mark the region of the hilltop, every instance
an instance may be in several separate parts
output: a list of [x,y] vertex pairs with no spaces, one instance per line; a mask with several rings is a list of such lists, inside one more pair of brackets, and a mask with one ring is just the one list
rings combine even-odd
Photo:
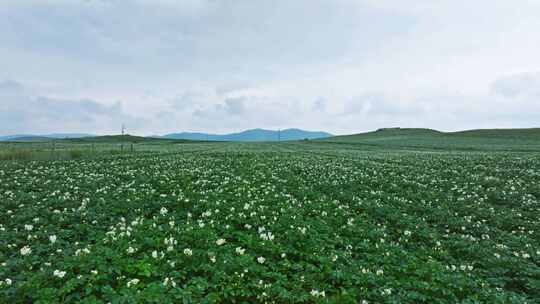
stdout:
[[503,138],[523,138],[536,139],[540,139],[540,128],[526,128],[522,129],[480,129],[452,132],[446,133],[451,135],[469,137],[480,137]]

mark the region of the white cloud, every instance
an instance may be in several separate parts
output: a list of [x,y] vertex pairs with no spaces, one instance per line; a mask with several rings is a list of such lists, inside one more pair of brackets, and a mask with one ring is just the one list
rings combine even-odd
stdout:
[[[512,98],[539,99],[540,97],[540,72],[533,72],[529,73],[522,73],[505,76],[498,79],[492,84],[492,88],[494,92],[508,98]],[[538,101],[540,104],[540,100]]]
[[[125,119],[137,117],[137,131],[147,134],[188,130],[223,132],[255,127],[302,127],[344,133],[401,124],[447,129],[459,129],[472,127],[533,126],[538,123],[522,112],[537,109],[540,40],[535,38],[540,26],[538,1],[451,1],[335,0],[293,1],[131,0],[122,1],[108,0],[9,0],[0,2],[0,79],[13,79],[22,83],[26,102],[36,104],[41,95],[39,118],[45,121],[58,102],[81,116],[95,117],[98,107]],[[4,94],[0,102],[10,118],[29,114],[7,100],[8,88],[0,87]],[[79,124],[65,123],[63,130],[74,128],[92,131],[95,125],[83,119]],[[13,124],[10,130],[0,121],[1,130],[25,131],[29,126]],[[45,132],[63,126],[43,124],[33,126]],[[101,130],[116,131],[113,122],[100,124]],[[96,108],[89,107],[80,100],[90,100]],[[122,108],[114,104],[115,100],[122,100]]]
[[34,95],[23,85],[15,81],[8,80],[0,82],[0,121],[3,134],[24,133],[31,133],[38,134],[52,132],[76,132],[99,133],[118,129],[122,123],[127,123],[135,129],[144,124],[142,120],[126,114],[119,102],[108,105],[89,99],[73,100],[57,99]]

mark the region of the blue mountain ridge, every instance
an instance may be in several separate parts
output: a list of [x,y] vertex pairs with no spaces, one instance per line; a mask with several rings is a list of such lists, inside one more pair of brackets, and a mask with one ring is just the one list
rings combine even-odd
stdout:
[[276,130],[255,129],[251,129],[242,132],[219,135],[213,134],[190,132],[174,133],[161,136],[162,138],[175,139],[200,140],[221,141],[285,141],[292,140],[313,139],[324,138],[333,136],[332,134],[325,132],[321,132],[307,131],[299,129],[285,129],[280,131]]

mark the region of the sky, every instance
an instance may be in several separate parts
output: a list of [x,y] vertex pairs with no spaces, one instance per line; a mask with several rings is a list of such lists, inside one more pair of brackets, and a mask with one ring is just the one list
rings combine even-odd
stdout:
[[276,0],[270,1],[248,0],[1,0],[0,5],[0,135],[34,133],[82,132],[96,134],[118,134],[123,122],[130,134],[149,135],[188,131],[225,133],[254,128],[278,129],[291,128],[326,131],[336,134],[350,134],[386,127],[421,127],[448,131],[481,128],[540,127],[540,0],[409,0]]

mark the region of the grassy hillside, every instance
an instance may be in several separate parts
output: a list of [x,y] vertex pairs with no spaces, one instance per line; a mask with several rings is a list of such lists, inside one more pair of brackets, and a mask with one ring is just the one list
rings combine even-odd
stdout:
[[448,134],[457,136],[468,137],[481,137],[498,138],[529,139],[540,140],[540,128],[530,128],[526,129],[483,129],[462,131],[449,133]]
[[389,128],[391,129],[380,129],[376,131],[358,134],[342,136],[337,136],[317,141],[320,142],[340,143],[371,146],[375,146],[383,148],[403,148],[424,149],[447,150],[490,150],[513,151],[540,151],[540,128],[528,129],[495,129],[473,130],[454,132],[441,132],[436,130],[428,129]]

